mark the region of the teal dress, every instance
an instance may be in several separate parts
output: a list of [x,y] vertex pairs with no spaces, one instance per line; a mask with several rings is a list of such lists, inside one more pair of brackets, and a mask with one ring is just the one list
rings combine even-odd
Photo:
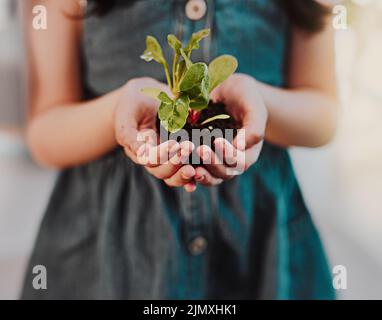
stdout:
[[[93,162],[61,172],[47,208],[26,273],[22,298],[33,299],[234,299],[334,299],[331,275],[321,241],[302,197],[287,150],[265,142],[259,161],[242,175],[215,187],[199,187],[192,195],[179,188],[171,188],[145,171],[144,167],[134,164],[119,148]],[[265,83],[278,87],[285,86],[287,57],[290,32],[290,22],[277,0],[208,0],[208,13],[199,21],[188,20],[184,12],[185,0],[142,0],[128,6],[125,1],[117,1],[116,7],[102,17],[92,15],[84,19],[84,33],[82,47],[83,69],[83,85],[86,98],[96,97],[121,86],[130,78],[148,76],[161,79],[163,70],[158,66],[146,63],[138,58],[145,47],[144,39],[149,33],[161,40],[167,56],[171,54],[165,43],[165,35],[173,33],[186,40],[193,32],[208,26],[212,31],[211,40],[205,42],[194,60],[209,60],[220,54],[232,54],[239,59],[239,72],[248,74]],[[34,290],[32,284],[34,265],[43,265],[47,268],[48,290]]]

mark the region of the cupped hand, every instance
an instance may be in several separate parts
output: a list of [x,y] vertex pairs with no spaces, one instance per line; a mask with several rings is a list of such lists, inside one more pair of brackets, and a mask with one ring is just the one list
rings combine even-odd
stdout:
[[185,164],[194,148],[194,145],[190,142],[184,142],[180,144],[175,141],[167,141],[161,144],[156,129],[156,117],[159,106],[159,102],[142,94],[141,90],[144,88],[158,88],[166,92],[170,95],[170,90],[166,85],[151,78],[137,78],[131,80],[122,88],[120,97],[114,113],[114,119],[116,138],[118,143],[123,147],[126,154],[130,159],[136,163],[144,166],[148,172],[157,178],[163,180],[168,185],[174,187],[183,187],[190,192],[194,191],[196,187],[195,182],[196,170],[190,165]]
[[198,147],[197,152],[204,164],[210,175],[209,179],[217,179],[213,181],[217,183],[230,179],[236,175],[241,174],[257,161],[262,148],[268,116],[267,108],[258,89],[256,80],[249,76],[242,74],[234,74],[211,93],[211,99],[216,102],[221,102],[225,104],[227,112],[232,116],[242,125],[232,144],[225,139],[221,138],[217,138],[214,143],[215,149],[214,153],[210,147],[205,145]]

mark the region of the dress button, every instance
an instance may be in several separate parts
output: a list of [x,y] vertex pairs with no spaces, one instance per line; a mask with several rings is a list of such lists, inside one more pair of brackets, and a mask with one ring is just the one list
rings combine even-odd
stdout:
[[190,242],[189,247],[190,253],[194,255],[199,255],[203,253],[206,250],[207,246],[207,241],[204,237],[200,236],[199,236],[195,238]]
[[207,9],[207,5],[205,1],[206,0],[188,0],[185,9],[187,17],[192,20],[199,20],[203,18],[203,17],[206,13]]

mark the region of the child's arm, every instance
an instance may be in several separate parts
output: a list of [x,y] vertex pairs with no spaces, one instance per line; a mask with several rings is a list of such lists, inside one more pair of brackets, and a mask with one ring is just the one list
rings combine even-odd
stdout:
[[[77,1],[29,1],[25,9],[28,41],[28,49],[30,84],[30,108],[27,131],[27,139],[32,154],[36,160],[46,165],[54,167],[66,167],[86,162],[96,158],[116,146],[113,123],[113,110],[119,95],[118,90],[92,101],[80,103],[81,91],[79,57],[79,48],[81,20],[72,16],[80,14]],[[48,24],[46,30],[36,30],[33,26],[33,20],[35,16],[32,11],[33,5],[44,5],[47,10]]]
[[[166,90],[165,86],[153,79],[145,78],[135,79],[118,89],[97,99],[80,103],[81,93],[79,54],[81,27],[81,20],[74,17],[81,14],[77,0],[39,0],[26,3],[27,30],[30,65],[30,80],[31,85],[29,121],[28,120],[27,136],[29,147],[35,159],[44,165],[61,168],[83,164],[99,157],[118,145],[124,147],[127,156],[137,163],[137,131],[147,128],[155,129],[155,122],[158,106],[157,102],[141,94],[141,87],[162,87]],[[145,167],[151,174],[162,179],[170,186],[183,186],[191,192],[194,188],[192,181],[196,171],[192,167],[179,164],[168,163]],[[33,15],[32,11],[33,5],[44,5],[48,13],[48,30],[35,30],[32,26]],[[182,157],[188,158],[189,148],[184,145]],[[162,150],[166,148],[162,145],[154,148]]]
[[82,103],[58,103],[53,105],[44,112],[33,116],[29,122],[27,132],[27,138],[29,147],[34,159],[45,166],[59,168],[74,166],[94,160],[117,146],[114,134],[113,109],[118,98],[118,92],[115,91],[98,99]]
[[[236,115],[243,123],[245,131],[245,143],[237,143],[243,139],[238,135],[233,145],[239,149],[235,158],[226,162],[244,170],[256,162],[261,151],[263,138],[270,142],[283,146],[296,146],[315,147],[323,145],[330,141],[335,132],[338,109],[337,105],[333,34],[331,24],[328,22],[326,29],[314,36],[309,36],[300,31],[295,30],[292,37],[287,88],[281,89],[258,82],[250,76],[237,74],[232,76],[212,93],[214,99],[223,101],[232,115]],[[228,167],[218,163],[213,163],[206,167],[215,178],[228,179],[233,178]],[[233,148],[228,142],[221,142],[215,141],[216,152],[225,158],[224,147],[227,151]],[[199,150],[203,159],[203,154],[211,158],[215,157],[212,150]]]
[[289,63],[289,71],[288,88],[284,89],[275,88],[259,83],[259,89],[262,94],[268,110],[268,123],[265,136],[268,141],[285,146],[298,146],[315,147],[323,145],[330,141],[335,132],[338,108],[337,103],[333,29],[331,23],[328,23],[326,29],[317,35],[309,36],[296,29],[293,34]]

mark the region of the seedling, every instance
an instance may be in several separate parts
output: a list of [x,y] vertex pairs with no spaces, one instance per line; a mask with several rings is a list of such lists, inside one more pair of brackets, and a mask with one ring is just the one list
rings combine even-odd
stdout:
[[[204,29],[198,32],[193,33],[191,38],[185,47],[175,35],[170,34],[167,38],[169,46],[173,49],[174,54],[171,71],[169,66],[163,54],[161,46],[155,37],[151,36],[147,36],[146,41],[146,49],[141,58],[148,62],[153,60],[162,65],[165,73],[166,79],[172,95],[171,97],[166,93],[157,88],[146,88],[142,90],[143,93],[160,101],[160,105],[158,115],[161,125],[170,133],[174,133],[184,128],[187,124],[193,128],[204,127],[220,120],[229,120],[231,116],[225,113],[207,112],[207,109],[211,109],[214,104],[210,102],[210,92],[236,71],[238,64],[235,57],[228,55],[223,55],[213,60],[208,66],[203,62],[192,62],[191,55],[193,50],[199,49],[200,41],[210,35],[210,29]],[[218,111],[225,111],[225,108],[220,105]],[[213,113],[211,117],[202,116]]]

